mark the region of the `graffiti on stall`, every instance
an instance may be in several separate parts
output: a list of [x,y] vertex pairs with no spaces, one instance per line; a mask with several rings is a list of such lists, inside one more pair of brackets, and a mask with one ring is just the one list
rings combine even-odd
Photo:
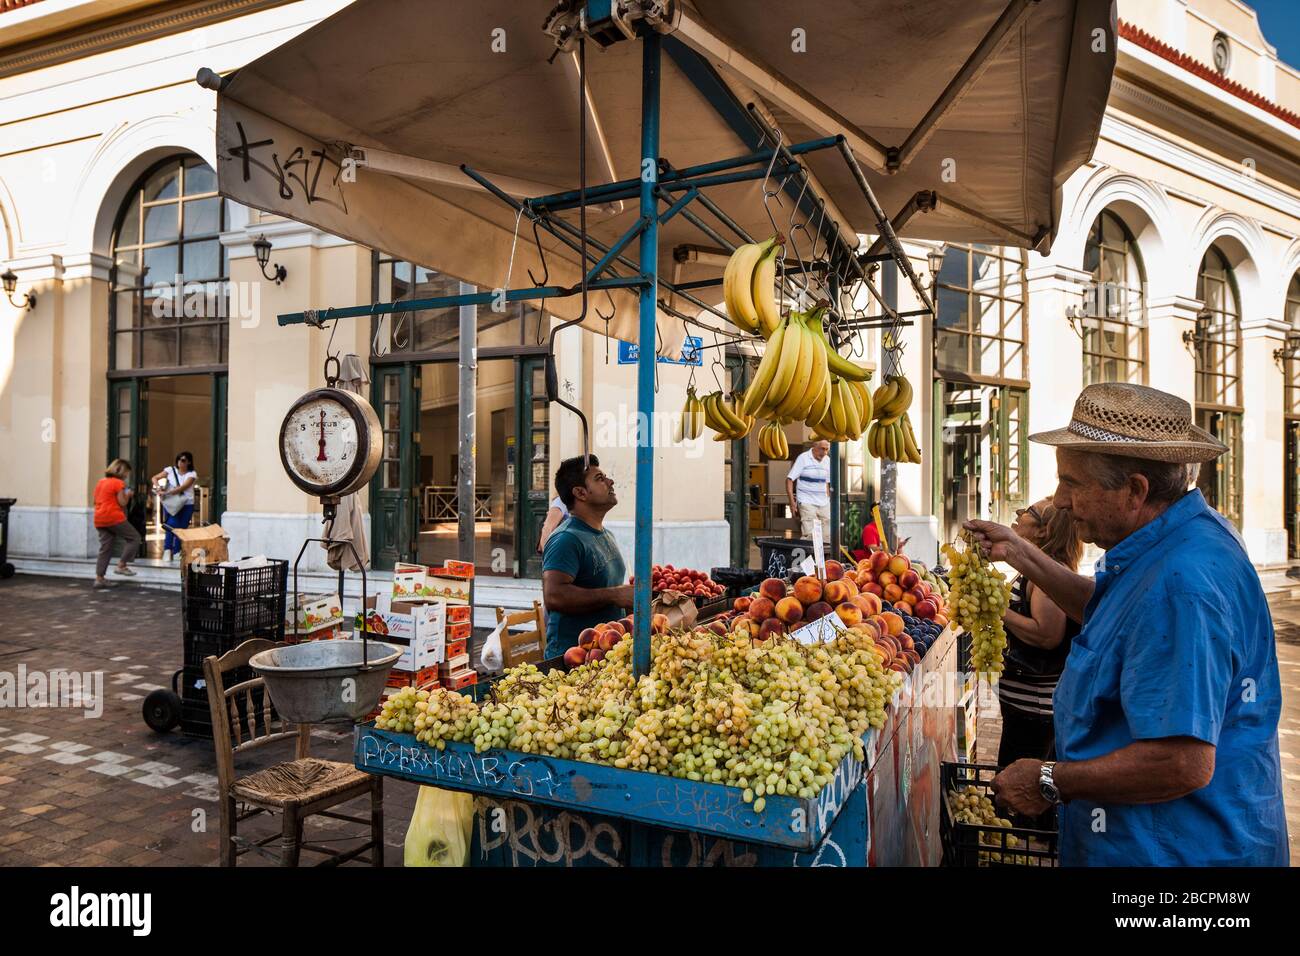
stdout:
[[[811,861],[806,864],[807,867],[837,867],[844,868],[849,865],[846,854],[832,838],[827,836],[822,842],[813,856]],[[796,854],[793,858],[793,865],[798,868],[802,865],[800,861],[807,854]]]
[[360,751],[362,766],[396,774],[420,776],[434,783],[473,783],[481,787],[489,787],[527,797],[555,797],[564,787],[546,763],[540,760],[527,761],[452,750],[437,750],[421,745],[412,746],[366,734],[361,738]]
[[[621,866],[622,839],[617,827],[599,818],[559,811],[514,800],[497,801],[484,797],[476,797],[475,804],[480,859],[486,863],[496,854],[510,853],[511,866],[530,865],[595,865],[612,867]],[[504,827],[491,825],[491,821],[500,817],[499,811],[504,811],[506,822]]]
[[[340,180],[341,166],[323,147],[309,150],[302,146],[295,146],[282,161],[273,138],[249,141],[242,122],[237,120],[235,124],[240,144],[229,147],[227,151],[230,158],[240,161],[243,181],[248,183],[254,168],[262,170],[276,180],[281,199],[288,201],[295,199],[295,186],[308,205],[319,203],[336,208],[345,215],[348,211]],[[337,195],[337,200],[321,193],[321,176],[328,166],[334,169],[327,181]],[[266,156],[269,149],[270,164],[253,154],[260,150],[259,156]]]
[[666,818],[679,818],[689,820],[696,826],[720,828],[736,822],[745,805],[738,791],[733,788],[711,787],[697,787],[687,783],[676,783],[658,787],[655,792],[655,808]]
[[854,789],[861,781],[864,769],[863,763],[850,754],[844,757],[831,779],[816,796],[815,805],[818,818],[818,832],[825,832],[850,797]]
[[661,863],[662,867],[756,867],[759,863],[759,856],[744,844],[692,832],[666,831],[662,832]]

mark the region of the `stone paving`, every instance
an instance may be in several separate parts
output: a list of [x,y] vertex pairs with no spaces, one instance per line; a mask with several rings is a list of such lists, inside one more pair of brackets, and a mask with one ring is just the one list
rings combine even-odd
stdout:
[[[75,706],[58,708],[0,707],[0,866],[67,865],[216,865],[218,817],[212,742],[174,732],[159,736],[141,718],[141,704],[149,690],[168,685],[182,662],[180,594],[125,584],[107,592],[93,592],[88,582],[21,576],[0,583],[0,673],[70,671],[102,673],[103,713],[96,719]],[[1271,596],[1277,628],[1284,700],[1280,735],[1293,862],[1300,863],[1300,602],[1283,592]],[[402,846],[417,787],[397,781],[385,780],[385,865],[401,865]],[[350,735],[318,729],[312,739],[312,755],[350,762]],[[343,837],[358,826],[316,817],[309,824],[308,839],[351,846]],[[981,758],[996,753],[998,721],[989,718],[980,723]],[[240,832],[258,838],[278,830],[274,821],[264,817],[245,823]],[[283,754],[273,749],[262,762],[244,761],[238,766],[245,772],[290,756],[287,744]],[[240,865],[273,865],[273,861],[253,852],[240,858]],[[369,805],[355,802],[344,810],[365,817]],[[304,863],[318,858],[304,853]]]

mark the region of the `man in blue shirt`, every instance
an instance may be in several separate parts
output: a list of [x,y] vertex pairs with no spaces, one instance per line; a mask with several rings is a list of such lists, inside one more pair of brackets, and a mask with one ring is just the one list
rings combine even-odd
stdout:
[[570,514],[546,540],[543,556],[543,595],[547,616],[547,658],[559,656],[578,643],[578,637],[584,629],[622,617],[623,609],[633,606],[633,587],[626,583],[626,567],[613,534],[602,526],[604,517],[617,503],[613,481],[600,469],[597,457],[593,455],[580,456],[562,461],[555,478],[556,491]]
[[1020,571],[1085,627],[1074,642],[1054,698],[1057,762],[1020,760],[1003,769],[992,784],[1001,804],[1032,817],[1060,803],[1060,858],[1062,865],[1139,866],[1286,866],[1289,858],[1277,731],[1282,701],[1272,622],[1262,588],[1237,533],[1191,486],[1194,463],[1211,461],[1227,448],[1192,423],[1190,405],[1173,395],[1137,385],[1103,383],[1082,391],[1068,427],[1030,438],[1057,447],[1058,484],[1053,503],[1072,512],[1081,537],[1106,549],[1094,580],[1074,574],[998,524],[968,521],[989,556]]

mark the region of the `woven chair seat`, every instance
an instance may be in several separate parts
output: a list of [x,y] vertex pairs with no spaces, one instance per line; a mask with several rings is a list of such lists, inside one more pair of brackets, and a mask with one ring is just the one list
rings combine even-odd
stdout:
[[304,758],[276,765],[236,780],[231,788],[232,796],[257,803],[274,806],[301,805],[354,788],[367,788],[370,784],[370,776],[349,764],[312,758]]

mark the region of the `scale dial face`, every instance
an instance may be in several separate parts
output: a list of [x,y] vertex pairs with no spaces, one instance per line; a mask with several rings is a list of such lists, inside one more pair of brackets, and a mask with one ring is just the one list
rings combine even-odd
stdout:
[[341,496],[354,492],[368,482],[378,466],[380,446],[380,426],[376,415],[369,403],[352,393],[333,388],[321,388],[307,394],[296,401],[287,414],[281,427],[280,446],[282,463],[290,479],[302,490],[317,496]]

